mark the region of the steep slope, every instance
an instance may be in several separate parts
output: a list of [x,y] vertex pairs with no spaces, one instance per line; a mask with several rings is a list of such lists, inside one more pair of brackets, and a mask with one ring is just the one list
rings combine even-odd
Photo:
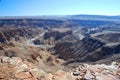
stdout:
[[113,32],[109,33],[102,33],[95,36],[93,37],[96,38],[108,43],[120,43],[120,33],[118,32]]
[[75,36],[74,36],[71,30],[63,32],[55,31],[50,31],[46,32],[43,36],[33,41],[33,43],[37,45],[43,44],[46,45],[44,44],[49,45],[56,45],[57,43],[68,42],[74,42],[78,40],[80,40]]
[[92,38],[86,38],[81,41],[75,42],[60,43],[56,44],[55,48],[54,46],[55,51],[55,55],[59,55],[57,56],[66,60],[71,59],[77,59],[81,58],[89,53],[90,53],[96,50],[104,45],[105,44],[101,42]]
[[0,43],[4,43],[3,44],[15,41],[19,41],[27,39],[32,38],[38,35],[44,31],[45,30],[43,30],[39,28],[15,28],[9,27],[11,28],[0,28]]
[[[91,61],[93,61],[102,60],[103,58],[103,62],[106,63],[108,61],[109,62],[117,60],[120,60],[120,44],[115,44],[117,45],[108,46],[106,45],[97,50],[90,54],[85,57],[87,57],[86,60],[90,60],[91,57]],[[85,58],[84,57],[84,59],[85,59]],[[106,59],[106,60],[105,61],[105,59]]]
[[[104,43],[96,39],[92,38],[85,38],[81,41],[75,42],[74,43],[70,42],[66,43],[58,43],[54,48],[54,55],[57,55],[58,57],[68,61],[68,63],[73,61],[74,62],[78,62],[76,61],[83,62],[97,62],[95,61],[101,60],[101,63],[103,58],[103,62],[106,61],[106,62],[110,62],[115,60],[119,60],[120,58],[119,53],[120,55],[120,44],[111,45],[107,45]],[[114,55],[115,55],[119,55],[115,57]],[[108,58],[112,58],[110,59],[108,61]],[[114,59],[113,57],[114,56]]]

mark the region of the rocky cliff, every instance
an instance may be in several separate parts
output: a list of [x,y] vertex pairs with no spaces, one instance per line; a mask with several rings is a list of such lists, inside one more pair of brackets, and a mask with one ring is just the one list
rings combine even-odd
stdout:
[[[104,62],[106,57],[108,60],[108,58],[112,57],[112,56],[117,54],[118,56],[120,53],[120,44],[113,45],[109,46],[106,45],[106,43],[104,43],[96,39],[92,38],[84,38],[83,40],[76,42],[72,43],[74,42],[60,43],[56,44],[56,46],[54,48],[55,52],[54,50],[54,54],[58,56],[58,57],[69,61],[69,59],[72,63],[71,59],[72,60],[76,62],[78,61],[83,62],[96,62],[96,61],[104,59],[103,63]],[[112,60],[120,59],[120,56],[116,57],[114,59],[112,58],[111,60],[109,59],[109,62],[113,61]]]
[[93,37],[96,38],[103,41],[107,43],[120,43],[120,33],[118,32],[113,32],[109,33],[105,33],[99,34]]
[[33,41],[34,44],[38,45],[42,44],[51,45],[56,45],[57,43],[68,42],[74,42],[80,39],[78,38],[77,37],[73,35],[72,31],[58,32],[60,31],[49,31],[47,32],[41,37]]
[[70,42],[66,43],[67,42],[63,43],[60,43],[56,44],[55,48],[54,46],[55,51],[55,55],[56,54],[61,58],[66,59],[64,60],[70,59],[81,58],[87,54],[88,53],[92,52],[101,47],[105,44],[101,42],[91,38],[86,38],[81,41],[74,42]]

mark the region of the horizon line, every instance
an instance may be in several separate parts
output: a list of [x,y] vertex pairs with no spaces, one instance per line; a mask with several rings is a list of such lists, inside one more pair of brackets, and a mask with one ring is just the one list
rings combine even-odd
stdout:
[[66,15],[68,14],[63,14],[59,15],[55,14],[56,15],[10,15],[6,16],[8,15],[4,16],[0,16],[1,17],[38,17],[51,16],[68,16],[81,15],[88,15],[93,16],[91,15],[96,16],[120,16],[120,15],[108,15],[104,14],[106,15],[102,14],[70,14]]

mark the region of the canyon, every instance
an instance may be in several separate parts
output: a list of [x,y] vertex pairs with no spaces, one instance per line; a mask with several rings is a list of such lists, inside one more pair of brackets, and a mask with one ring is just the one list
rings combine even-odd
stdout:
[[69,16],[71,17],[51,18],[47,17],[43,18],[29,17],[24,18],[22,17],[4,18],[0,18],[0,80],[107,80],[105,79],[112,80],[120,80],[120,27],[120,23],[118,18],[118,20],[114,20],[110,19],[110,21],[105,19],[103,20],[98,18],[94,19],[91,19],[91,17],[87,20],[77,19],[80,17],[73,16]]

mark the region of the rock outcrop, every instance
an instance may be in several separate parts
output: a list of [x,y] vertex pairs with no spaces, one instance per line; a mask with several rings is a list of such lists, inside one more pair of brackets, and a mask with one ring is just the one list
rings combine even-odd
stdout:
[[105,79],[110,80],[119,80],[120,78],[120,63],[118,62],[114,62],[110,65],[106,65],[102,64],[103,65],[98,65],[96,64],[97,65],[82,64],[78,66],[74,67],[73,71],[69,71],[59,70],[54,73],[50,73],[46,72],[43,70],[35,66],[34,64],[22,59],[18,57],[11,57],[13,58],[5,57],[0,57],[0,79],[3,80],[107,80]]

